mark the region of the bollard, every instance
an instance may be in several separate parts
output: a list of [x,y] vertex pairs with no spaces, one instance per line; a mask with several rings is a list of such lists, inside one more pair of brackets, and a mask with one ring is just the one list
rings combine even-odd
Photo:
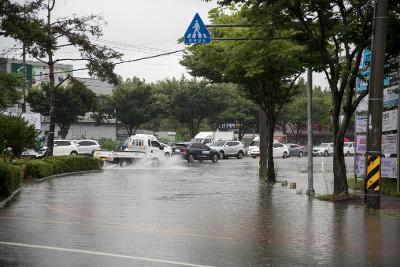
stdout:
[[289,188],[292,189],[296,189],[296,183],[292,182],[289,183]]
[[287,186],[288,184],[288,182],[286,181],[282,181],[281,184],[283,186]]

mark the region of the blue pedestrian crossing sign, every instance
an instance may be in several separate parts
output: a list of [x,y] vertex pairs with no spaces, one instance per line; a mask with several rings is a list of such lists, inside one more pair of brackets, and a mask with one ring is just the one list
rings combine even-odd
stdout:
[[199,15],[200,14],[196,13],[184,36],[184,43],[187,44],[210,43],[211,40],[209,32]]

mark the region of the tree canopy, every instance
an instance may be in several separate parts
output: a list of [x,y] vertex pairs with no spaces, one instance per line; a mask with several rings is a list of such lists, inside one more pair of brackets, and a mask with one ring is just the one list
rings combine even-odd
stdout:
[[[60,128],[62,138],[66,137],[70,128],[73,123],[77,122],[80,117],[85,115],[86,113],[94,110],[96,105],[96,98],[94,93],[81,82],[74,79],[66,86],[57,88],[56,93],[56,102],[57,108],[55,114],[56,122]],[[28,91],[27,101],[30,103],[32,111],[37,112],[44,116],[49,116],[50,112],[50,107],[49,103],[50,95],[50,88],[48,83],[42,85],[40,89],[35,88]]]
[[23,79],[20,78],[17,74],[11,73],[6,73],[2,71],[0,71],[0,111],[1,111],[10,106],[14,104],[19,100],[21,96],[21,92],[19,89],[23,84]]

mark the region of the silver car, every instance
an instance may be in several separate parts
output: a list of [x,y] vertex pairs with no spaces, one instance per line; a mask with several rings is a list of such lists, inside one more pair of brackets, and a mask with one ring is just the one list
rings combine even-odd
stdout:
[[243,144],[239,141],[216,141],[210,145],[210,148],[217,150],[219,152],[220,158],[237,157],[238,159],[242,159],[244,157],[245,153],[245,149]]

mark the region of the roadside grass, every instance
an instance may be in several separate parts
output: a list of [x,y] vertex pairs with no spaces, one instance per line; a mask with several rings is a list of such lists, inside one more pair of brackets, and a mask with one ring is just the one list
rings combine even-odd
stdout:
[[[397,183],[396,179],[382,179],[381,182],[381,192],[382,194],[391,196],[398,197],[400,198],[400,192],[397,192]],[[352,190],[364,191],[364,180],[360,179],[357,179],[357,184],[355,183],[355,179],[353,178],[349,178],[348,180],[348,184],[349,188],[354,189]]]

